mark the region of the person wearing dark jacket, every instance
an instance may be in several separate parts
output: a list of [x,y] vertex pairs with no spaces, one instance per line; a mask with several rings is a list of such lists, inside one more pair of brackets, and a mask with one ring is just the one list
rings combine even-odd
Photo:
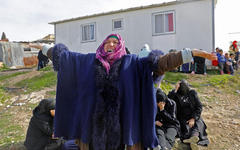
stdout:
[[33,111],[33,115],[30,121],[29,126],[27,132],[26,138],[24,144],[27,149],[28,150],[44,150],[45,146],[49,144],[50,144],[53,134],[53,118],[55,114],[55,100],[53,99],[42,99],[39,104]]
[[168,97],[172,99],[176,102],[177,106],[177,119],[179,120],[181,129],[181,137],[180,135],[181,140],[185,143],[190,143],[191,148],[195,150],[196,148],[197,150],[197,143],[198,145],[207,146],[209,143],[209,139],[208,141],[206,130],[207,126],[206,125],[201,117],[202,107],[202,103],[201,103],[196,91],[190,88],[187,81],[186,80],[182,80],[176,84],[176,88],[170,92],[169,91]]
[[38,54],[38,66],[37,70],[40,70],[42,68],[46,67],[46,66],[49,61],[47,56],[43,55],[42,51],[40,50]]
[[177,134],[179,130],[180,124],[179,126],[179,122],[176,117],[176,104],[173,100],[169,99],[163,91],[159,88],[157,90],[156,96],[158,108],[158,110],[156,118],[156,127],[157,135],[159,140],[159,144],[163,150],[169,149],[170,150],[173,146],[175,142],[175,137]]

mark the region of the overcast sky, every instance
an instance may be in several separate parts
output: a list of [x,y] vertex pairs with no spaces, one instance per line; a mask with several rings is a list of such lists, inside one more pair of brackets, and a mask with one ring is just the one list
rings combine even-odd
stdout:
[[[30,41],[39,39],[49,34],[54,32],[53,25],[47,24],[50,22],[73,18],[76,17],[115,10],[123,9],[131,7],[146,5],[171,1],[172,0],[66,0],[23,0],[0,0],[0,36],[4,31],[9,41]],[[219,46],[223,48],[226,48],[229,42],[233,37],[239,40],[240,34],[240,19],[236,17],[238,17],[237,12],[240,6],[240,0],[218,0],[218,3],[216,7],[216,46]]]

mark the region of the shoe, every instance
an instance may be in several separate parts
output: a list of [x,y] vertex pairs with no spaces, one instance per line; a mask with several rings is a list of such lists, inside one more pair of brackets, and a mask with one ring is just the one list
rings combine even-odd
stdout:
[[193,136],[188,139],[183,140],[183,143],[192,143],[196,144],[199,140],[198,136]]
[[199,148],[197,144],[195,143],[191,143],[190,146],[191,150],[199,150]]

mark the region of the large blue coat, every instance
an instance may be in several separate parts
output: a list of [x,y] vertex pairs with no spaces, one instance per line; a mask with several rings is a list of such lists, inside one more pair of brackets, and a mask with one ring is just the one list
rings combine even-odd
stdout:
[[[55,136],[60,137],[79,139],[85,143],[90,143],[91,141],[93,113],[97,102],[101,98],[96,94],[95,65],[96,58],[95,54],[84,54],[68,51],[66,47],[61,44],[57,44],[53,49],[53,54],[52,52],[54,68],[58,71],[56,102],[55,125]],[[153,85],[152,72],[152,65],[147,58],[139,58],[135,55],[126,55],[122,57],[122,62],[120,70],[119,80],[117,82],[117,86],[120,93],[119,97],[122,102],[120,115],[122,130],[123,143],[129,145],[133,145],[140,142],[146,147],[154,147],[158,144],[155,129],[155,118],[157,110],[155,92]]]

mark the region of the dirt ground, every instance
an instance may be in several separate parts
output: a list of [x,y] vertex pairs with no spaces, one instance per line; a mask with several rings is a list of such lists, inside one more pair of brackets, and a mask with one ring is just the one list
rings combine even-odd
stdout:
[[206,88],[200,95],[202,94],[211,95],[217,99],[217,101],[202,101],[205,106],[202,115],[208,128],[208,132],[210,141],[209,149],[217,150],[218,149],[226,149],[239,150],[240,148],[240,114],[239,99],[240,95],[234,95],[226,93],[223,94],[223,92],[218,93],[212,89]]
[[[240,150],[240,101],[240,92],[236,91],[235,94],[229,93],[218,88],[207,86],[198,91],[198,93],[200,98],[204,106],[203,109],[202,116],[208,128],[207,130],[210,143],[208,147],[201,149],[218,150]],[[7,102],[8,106],[4,105],[0,106],[0,112],[8,112],[9,114],[13,114],[14,118],[13,120],[13,124],[17,124],[21,126],[23,130],[23,136],[25,136],[30,118],[32,114],[33,109],[41,99],[49,97],[47,93],[49,91],[54,91],[56,87],[46,88],[46,89],[28,94],[25,95],[21,94],[19,90],[13,91],[14,97]],[[12,85],[20,80],[32,77],[41,74],[37,71],[32,71],[28,73],[21,75],[14,79],[10,81],[4,81],[9,83],[10,88]],[[195,80],[199,80],[197,75],[189,78],[189,82]],[[16,147],[13,143],[10,149],[21,149]],[[240,91],[240,84],[238,89]],[[0,147],[1,150],[1,144]]]

